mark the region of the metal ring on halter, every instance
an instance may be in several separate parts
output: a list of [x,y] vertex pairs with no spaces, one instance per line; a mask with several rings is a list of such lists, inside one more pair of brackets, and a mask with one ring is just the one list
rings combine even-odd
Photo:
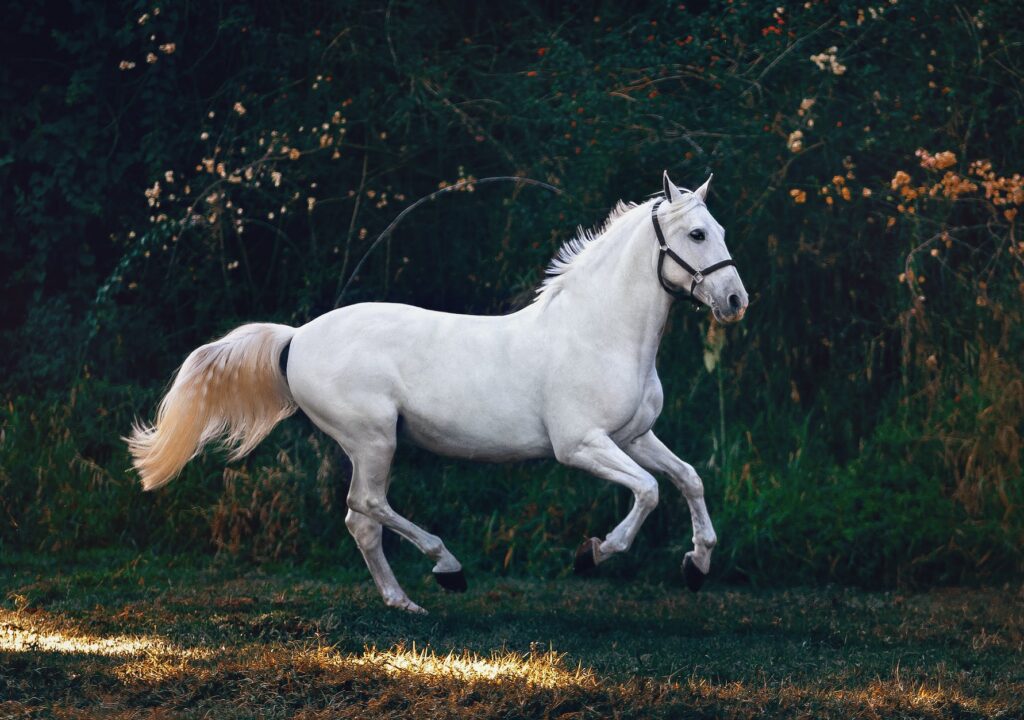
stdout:
[[[661,285],[669,294],[676,298],[687,298],[698,307],[702,306],[701,301],[696,298],[694,292],[698,284],[702,283],[707,275],[729,266],[736,266],[735,262],[731,257],[700,270],[694,268],[670,248],[667,243],[658,218],[658,209],[665,200],[664,198],[659,198],[652,207],[652,220],[659,247],[659,256],[657,268],[658,278]],[[689,291],[684,288],[674,287],[665,277],[663,271],[664,262],[666,255],[692,276],[692,282]]]

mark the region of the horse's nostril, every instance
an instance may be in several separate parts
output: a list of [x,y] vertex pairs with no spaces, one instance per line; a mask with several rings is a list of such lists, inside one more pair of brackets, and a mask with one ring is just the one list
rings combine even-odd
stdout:
[[729,306],[733,312],[738,312],[742,306],[742,302],[737,294],[731,294],[728,298]]

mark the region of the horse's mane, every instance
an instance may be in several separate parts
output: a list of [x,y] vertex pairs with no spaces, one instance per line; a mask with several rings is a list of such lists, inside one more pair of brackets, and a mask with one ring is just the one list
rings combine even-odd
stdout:
[[606,218],[594,227],[589,229],[579,226],[576,235],[563,243],[549,263],[545,271],[546,276],[536,291],[538,299],[554,285],[558,284],[561,277],[570,272],[578,260],[582,256],[605,235],[614,222],[636,207],[636,203],[629,203],[619,200]]
[[[619,200],[605,219],[589,229],[582,225],[577,228],[577,234],[563,243],[549,263],[545,273],[545,278],[538,287],[534,301],[553,297],[572,269],[581,265],[583,260],[598,246],[604,244],[599,241],[606,236],[614,223],[635,208],[649,205],[652,201],[641,203],[629,203]],[[681,187],[682,200],[672,203],[662,215],[663,221],[670,222],[705,204],[693,191]]]
[[[546,276],[536,290],[535,302],[546,295],[551,296],[557,294],[550,289],[559,287],[566,277],[596,246],[601,245],[600,240],[608,234],[615,222],[640,205],[648,205],[651,201],[639,204],[619,200],[604,221],[590,229],[578,227],[576,235],[563,243],[549,263],[545,272]],[[705,205],[692,191],[682,189],[683,198],[689,202],[674,202],[663,215],[663,220],[669,222],[687,213],[698,205]]]

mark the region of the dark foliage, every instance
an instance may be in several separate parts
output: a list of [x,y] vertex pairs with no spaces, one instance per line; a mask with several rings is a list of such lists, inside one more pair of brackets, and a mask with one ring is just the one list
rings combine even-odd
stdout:
[[[247,461],[225,471],[219,454],[201,457],[168,489],[150,497],[139,494],[120,439],[136,415],[148,415],[173,369],[192,348],[247,320],[302,323],[341,303],[386,299],[459,312],[500,313],[528,300],[549,255],[581,224],[597,223],[618,198],[640,200],[657,189],[663,167],[687,185],[715,172],[711,201],[754,299],[745,323],[726,330],[683,308],[676,310],[659,360],[668,400],[658,431],[701,470],[722,541],[719,568],[754,581],[825,578],[874,584],[941,582],[1020,573],[1022,564],[1022,251],[1015,213],[1024,200],[1019,164],[1024,143],[1020,10],[1014,2],[890,2],[868,9],[851,2],[659,4],[640,10],[608,2],[577,11],[555,4],[423,4],[400,0],[387,3],[211,3],[192,5],[13,2],[6,7],[0,85],[6,113],[0,119],[0,286],[0,393],[0,547],[54,550],[120,544],[215,550],[265,558],[325,553],[355,563],[342,521],[346,460],[307,423],[289,420]],[[403,450],[394,485],[395,502],[414,520],[441,531],[464,558],[493,569],[559,573],[582,537],[609,529],[630,500],[589,478],[545,464],[480,468]],[[689,533],[685,505],[667,494],[622,573],[678,560]],[[565,189],[560,197],[536,188],[494,184],[446,195],[414,212],[341,294],[371,240],[407,205],[445,183],[500,174],[531,176]]]

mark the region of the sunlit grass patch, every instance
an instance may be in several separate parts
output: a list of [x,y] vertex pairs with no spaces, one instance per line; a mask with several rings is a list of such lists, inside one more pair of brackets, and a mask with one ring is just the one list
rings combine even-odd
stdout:
[[[960,715],[970,717],[988,717],[1008,716],[1005,702],[974,698],[957,687],[945,687],[935,681],[903,681],[896,677],[888,679],[875,679],[864,688],[830,691],[827,695],[836,705],[857,706],[883,715],[900,711],[912,712],[927,717],[942,717]],[[1002,689],[1009,695],[1024,696],[1024,684],[1016,683]]]
[[0,626],[0,651],[15,652],[35,651],[40,652],[77,653],[114,656],[138,654],[155,648],[153,642],[143,638],[125,636],[105,637],[82,636],[78,637],[57,633],[40,632],[33,629],[25,629],[4,621]]
[[940,681],[902,681],[896,677],[889,679],[875,679],[862,686],[852,682],[848,688],[837,689],[819,681],[799,683],[788,681],[777,684],[734,681],[717,684],[702,678],[691,678],[685,688],[691,695],[690,706],[708,709],[730,708],[730,717],[745,718],[763,717],[764,710],[770,710],[770,717],[805,717],[808,711],[814,709],[813,717],[834,718],[940,718],[954,717],[973,718],[1009,717],[1006,699],[1013,696],[1024,696],[1024,684],[1016,683],[1003,688],[1000,699],[973,697],[957,687],[943,687]]
[[439,654],[430,648],[408,648],[400,645],[388,650],[382,651],[369,647],[362,656],[347,661],[383,670],[389,674],[401,677],[406,675],[466,682],[491,681],[499,683],[518,682],[545,688],[568,687],[593,687],[598,683],[592,671],[579,664],[574,670],[565,666],[565,656],[551,649],[537,653],[521,654],[509,651],[495,652],[486,657],[464,650],[460,653]]
[[195,648],[185,649],[179,648],[161,639],[142,635],[118,635],[106,636],[83,633],[74,628],[65,626],[42,613],[26,613],[15,611],[0,610],[0,652],[33,652],[111,656],[156,655],[195,659],[210,656],[208,651]]

